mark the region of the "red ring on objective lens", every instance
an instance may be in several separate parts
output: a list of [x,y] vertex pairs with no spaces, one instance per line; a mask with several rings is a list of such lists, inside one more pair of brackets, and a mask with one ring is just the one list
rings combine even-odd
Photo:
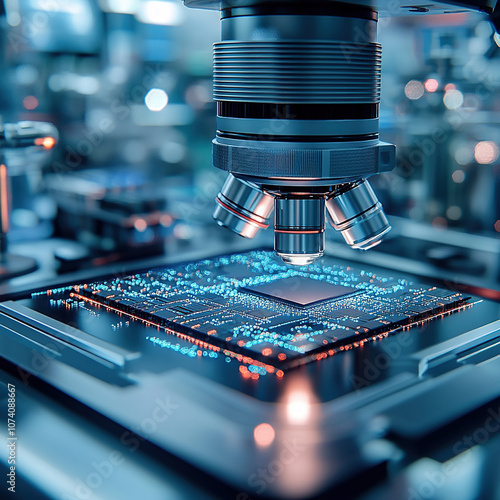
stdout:
[[216,202],[220,204],[223,207],[236,215],[246,220],[251,223],[256,225],[260,227],[261,228],[266,229],[270,226],[268,224],[264,224],[254,220],[247,216],[237,211],[224,203],[217,197]]

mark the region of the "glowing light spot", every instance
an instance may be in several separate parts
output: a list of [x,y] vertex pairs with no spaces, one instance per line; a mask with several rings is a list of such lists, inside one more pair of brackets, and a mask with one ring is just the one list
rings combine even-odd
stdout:
[[140,232],[144,232],[147,228],[147,224],[145,220],[141,218],[139,218],[134,222],[134,226],[136,230]]
[[108,0],[104,4],[104,11],[107,12],[121,13],[128,14],[132,14],[136,13],[137,8],[137,4],[136,0]]
[[187,149],[185,145],[179,143],[174,141],[165,141],[160,148],[159,153],[161,159],[169,163],[174,164],[181,162],[185,158],[187,153]]
[[425,91],[424,85],[420,82],[416,80],[410,80],[406,85],[404,90],[407,97],[412,100],[417,100],[423,96]]
[[42,146],[46,149],[50,149],[54,146],[56,141],[53,137],[46,137],[42,138],[36,138],[34,142],[35,145]]
[[447,83],[449,84],[445,85],[444,90],[445,88],[445,92],[452,91],[450,90],[455,90],[456,88],[456,86],[452,83]]
[[140,5],[139,10],[136,15],[139,21],[148,24],[152,24],[170,26],[179,26],[184,20],[184,13],[181,5],[176,2],[168,2],[156,0],[145,0]]
[[257,446],[262,447],[268,447],[274,441],[275,437],[275,433],[274,429],[270,424],[266,423],[261,423],[254,428],[254,439]]
[[173,219],[170,215],[166,214],[165,214],[160,217],[160,225],[162,225],[164,227],[169,227],[172,225]]
[[26,96],[23,100],[23,106],[28,110],[33,110],[37,108],[39,103],[37,98],[31,95],[30,96]]
[[482,141],[477,143],[474,150],[474,157],[476,161],[480,164],[490,164],[494,162],[498,159],[499,153],[498,147],[494,142],[490,141]]
[[262,350],[262,354],[265,356],[270,356],[272,353],[272,349],[270,348],[265,348]]
[[192,228],[185,224],[177,224],[174,228],[173,232],[175,237],[183,240],[187,240],[193,237],[193,232]]
[[435,79],[431,79],[433,78],[426,80],[424,84],[424,87],[426,91],[432,93],[438,90],[439,86],[439,82]]
[[432,222],[432,224],[434,227],[445,228],[447,227],[447,221],[445,218],[441,217],[436,217]]
[[246,379],[250,378],[251,374],[245,365],[240,365],[239,370],[244,379]]
[[296,391],[291,392],[286,405],[286,410],[288,419],[290,423],[295,424],[304,424],[308,419],[311,413],[311,406],[309,396],[305,391],[296,390]]
[[454,220],[459,220],[462,216],[462,211],[460,207],[458,206],[450,206],[447,210],[446,214],[449,219]]
[[500,219],[496,221],[494,225],[495,230],[500,233]]
[[456,162],[460,165],[468,165],[473,161],[474,157],[474,152],[472,144],[466,144],[458,147],[455,152],[455,158]]
[[465,179],[466,176],[464,171],[459,169],[458,169],[454,171],[452,175],[452,178],[455,183],[462,183]]
[[451,110],[457,109],[463,104],[464,98],[461,91],[453,89],[446,92],[443,98],[443,102],[446,107]]
[[153,88],[146,94],[145,99],[145,103],[149,110],[157,112],[165,108],[168,103],[168,95],[163,89]]
[[98,92],[100,86],[99,81],[96,77],[90,76],[82,76],[70,79],[71,85],[77,93],[78,92],[84,95],[92,95]]

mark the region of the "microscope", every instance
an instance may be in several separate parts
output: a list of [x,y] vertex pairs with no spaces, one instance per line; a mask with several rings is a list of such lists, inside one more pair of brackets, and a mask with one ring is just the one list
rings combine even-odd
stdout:
[[352,248],[367,249],[379,243],[391,227],[369,183],[370,176],[391,170],[395,164],[395,146],[379,140],[381,48],[377,41],[377,16],[420,15],[477,10],[490,14],[499,27],[495,0],[403,4],[400,0],[352,0],[349,4],[331,1],[183,0],[187,6],[221,10],[223,39],[214,46],[214,96],[217,103],[217,132],[213,144],[213,166],[227,172],[227,179],[216,199],[215,217],[220,224],[249,239],[273,223],[276,255],[264,248],[213,256],[206,244],[198,256],[186,252],[164,259],[126,265],[122,262],[41,282],[29,281],[0,288],[0,381],[3,387],[15,386],[18,402],[19,460],[15,468],[21,498],[153,498],[239,499],[383,498],[387,500],[434,498],[484,498],[500,490],[497,459],[500,455],[500,368],[500,306],[489,288],[459,282],[451,272],[438,277],[417,262],[411,270],[376,264],[352,266],[350,260],[326,255],[319,264],[298,268],[287,264],[306,265],[323,255],[327,219]]
[[247,238],[253,238],[260,229],[267,229],[274,210],[274,249],[287,264],[308,265],[324,253],[326,218],[352,248],[366,250],[376,246],[391,229],[382,207],[367,179],[372,175],[392,170],[395,165],[395,146],[379,140],[379,115],[382,47],[377,41],[378,15],[416,15],[467,12],[471,10],[489,13],[498,31],[500,12],[494,0],[404,4],[399,1],[374,1],[358,0],[348,3],[331,1],[183,0],[187,7],[221,10],[221,41],[214,44],[213,92],[217,105],[217,130],[213,145],[213,166],[229,173],[217,199],[213,215],[218,223]]

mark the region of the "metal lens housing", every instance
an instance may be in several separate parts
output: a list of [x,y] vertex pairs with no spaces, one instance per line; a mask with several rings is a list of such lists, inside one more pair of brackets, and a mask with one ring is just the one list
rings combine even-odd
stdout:
[[263,191],[257,186],[246,181],[237,178],[230,174],[227,178],[221,190],[216,199],[216,205],[213,216],[219,225],[224,226],[230,229],[234,232],[246,238],[253,238],[259,229],[265,229],[269,226],[268,221],[274,207],[274,198]]
[[280,195],[275,198],[275,249],[278,255],[287,263],[297,265],[308,265],[323,254],[324,247],[325,213],[325,201],[323,197],[288,195]]
[[[322,254],[324,249],[325,201],[333,196],[332,211],[337,214],[335,197],[339,187],[352,184],[375,174],[392,170],[395,163],[395,146],[378,140],[381,73],[381,47],[377,40],[378,14],[369,7],[319,0],[315,2],[275,2],[260,0],[233,0],[219,3],[208,0],[184,0],[187,5],[221,8],[221,41],[214,44],[214,98],[217,102],[217,132],[213,144],[213,166],[231,174],[217,199],[215,216],[219,223],[247,237],[253,237],[257,231],[267,225],[271,202],[276,197],[275,250],[287,262],[293,264],[309,263]],[[382,226],[383,213],[374,209],[377,214],[364,213],[363,225],[357,218],[355,227],[342,230],[354,247],[366,248],[370,245],[366,238],[358,238],[357,232],[362,226],[365,236],[369,233],[378,238],[381,231],[369,230],[370,225]]]
[[348,245],[356,249],[366,250],[375,246],[381,242],[383,237],[391,228],[380,204],[370,184],[365,179],[360,181],[340,187],[326,202],[326,206],[331,219],[332,226],[341,233]]

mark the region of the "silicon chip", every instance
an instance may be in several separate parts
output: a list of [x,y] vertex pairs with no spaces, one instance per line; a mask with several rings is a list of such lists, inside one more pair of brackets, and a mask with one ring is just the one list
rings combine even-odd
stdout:
[[100,303],[121,315],[142,319],[150,326],[157,325],[162,337],[175,333],[188,338],[196,345],[210,345],[213,352],[228,351],[242,360],[246,357],[287,370],[299,363],[320,359],[349,345],[356,345],[426,320],[448,311],[457,310],[467,303],[468,297],[459,293],[388,277],[374,272],[339,265],[327,258],[321,264],[298,270],[286,266],[272,252],[257,250],[246,253],[225,256],[177,265],[173,268],[163,267],[106,281],[76,285],[71,293],[79,302]]
[[264,297],[281,301],[296,306],[305,307],[356,293],[356,289],[340,285],[336,285],[323,281],[316,280],[301,276],[296,276],[253,286],[240,287],[240,291],[243,291]]

